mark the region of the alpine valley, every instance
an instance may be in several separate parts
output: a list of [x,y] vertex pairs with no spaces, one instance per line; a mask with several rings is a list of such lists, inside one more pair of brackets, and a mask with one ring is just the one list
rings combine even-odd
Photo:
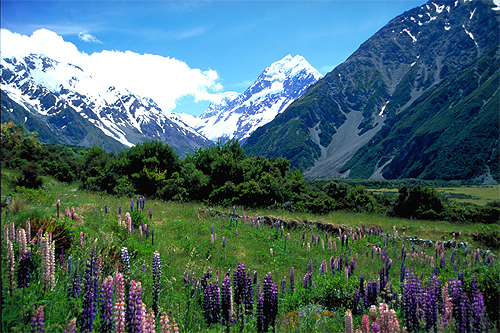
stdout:
[[312,177],[341,177],[387,179],[410,178],[433,179],[460,179],[475,180],[480,183],[495,183],[499,178],[499,101],[500,77],[499,18],[500,6],[491,0],[477,1],[441,1],[437,0],[410,10],[395,18],[364,43],[349,58],[320,80],[272,121],[256,130],[243,145],[247,153],[268,157],[287,157],[293,167],[303,167],[306,175]]

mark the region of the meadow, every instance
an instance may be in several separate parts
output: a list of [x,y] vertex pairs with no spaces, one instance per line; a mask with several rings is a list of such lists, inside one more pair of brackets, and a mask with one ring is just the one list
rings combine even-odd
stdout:
[[[449,200],[461,203],[469,203],[479,205],[485,205],[491,202],[500,200],[500,185],[462,185],[464,186],[446,187],[435,187],[436,191]],[[388,193],[396,195],[399,189],[394,188],[383,188],[381,189],[370,189],[370,191],[376,194],[381,194]]]
[[226,331],[326,332],[401,332],[405,328],[410,332],[498,332],[499,316],[500,266],[497,259],[499,247],[486,247],[477,236],[482,228],[473,224],[393,218],[378,214],[334,211],[325,215],[239,207],[215,207],[193,202],[169,202],[80,190],[78,183],[65,184],[44,176],[44,189],[32,190],[14,187],[15,171],[2,171],[2,203],[8,194],[12,194],[12,203],[2,207],[2,331],[7,332],[126,332],[221,332]]

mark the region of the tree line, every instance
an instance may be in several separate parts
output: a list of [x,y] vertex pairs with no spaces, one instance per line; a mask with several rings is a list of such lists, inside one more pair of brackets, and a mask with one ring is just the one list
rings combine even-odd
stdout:
[[396,199],[381,195],[374,195],[361,185],[350,185],[344,182],[335,180],[321,184],[308,181],[298,169],[291,169],[289,161],[284,158],[266,158],[246,155],[238,140],[232,139],[223,143],[219,142],[207,148],[200,148],[182,158],[167,144],[157,141],[144,142],[115,154],[94,146],[89,148],[60,145],[43,145],[38,141],[36,133],[27,133],[22,126],[4,122],[1,126],[1,145],[2,167],[17,169],[21,172],[16,182],[20,186],[37,188],[43,185],[42,175],[49,176],[63,182],[79,182],[81,188],[92,191],[104,191],[113,195],[128,196],[139,195],[163,200],[204,202],[228,207],[236,205],[249,207],[274,208],[323,214],[336,210],[382,213],[405,218],[434,219],[491,223],[498,221],[499,213],[498,207],[479,207],[450,205],[432,188],[416,186],[401,186]]

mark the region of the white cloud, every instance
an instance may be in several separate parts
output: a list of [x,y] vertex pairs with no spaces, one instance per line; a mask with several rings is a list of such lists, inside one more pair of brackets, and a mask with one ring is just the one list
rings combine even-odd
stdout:
[[62,63],[69,63],[78,66],[105,88],[112,86],[119,88],[125,88],[131,92],[138,95],[151,98],[165,111],[172,111],[176,106],[176,101],[186,96],[193,96],[195,101],[214,101],[222,90],[218,73],[214,70],[203,70],[196,68],[190,68],[185,62],[173,58],[150,54],[140,54],[129,51],[105,51],[94,53],[90,55],[80,51],[74,44],[65,41],[62,37],[51,31],[44,29],[37,30],[31,36],[21,35],[2,28],[1,33],[1,53],[3,58],[8,58],[14,56],[25,56],[31,53],[43,54]]
[[83,31],[84,32],[79,32],[78,36],[80,40],[90,43],[95,43],[102,44],[102,42],[96,37],[91,34],[87,32]]

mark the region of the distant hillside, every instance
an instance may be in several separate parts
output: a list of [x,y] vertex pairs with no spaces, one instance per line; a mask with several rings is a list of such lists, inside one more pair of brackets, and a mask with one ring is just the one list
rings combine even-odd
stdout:
[[269,157],[285,157],[290,159],[292,167],[304,167],[309,177],[339,177],[389,179],[410,177],[428,179],[472,179],[489,182],[499,179],[499,76],[499,9],[490,1],[461,1],[434,1],[413,9],[395,18],[362,45],[353,55],[318,82],[270,123],[258,129],[243,145],[247,153]]

